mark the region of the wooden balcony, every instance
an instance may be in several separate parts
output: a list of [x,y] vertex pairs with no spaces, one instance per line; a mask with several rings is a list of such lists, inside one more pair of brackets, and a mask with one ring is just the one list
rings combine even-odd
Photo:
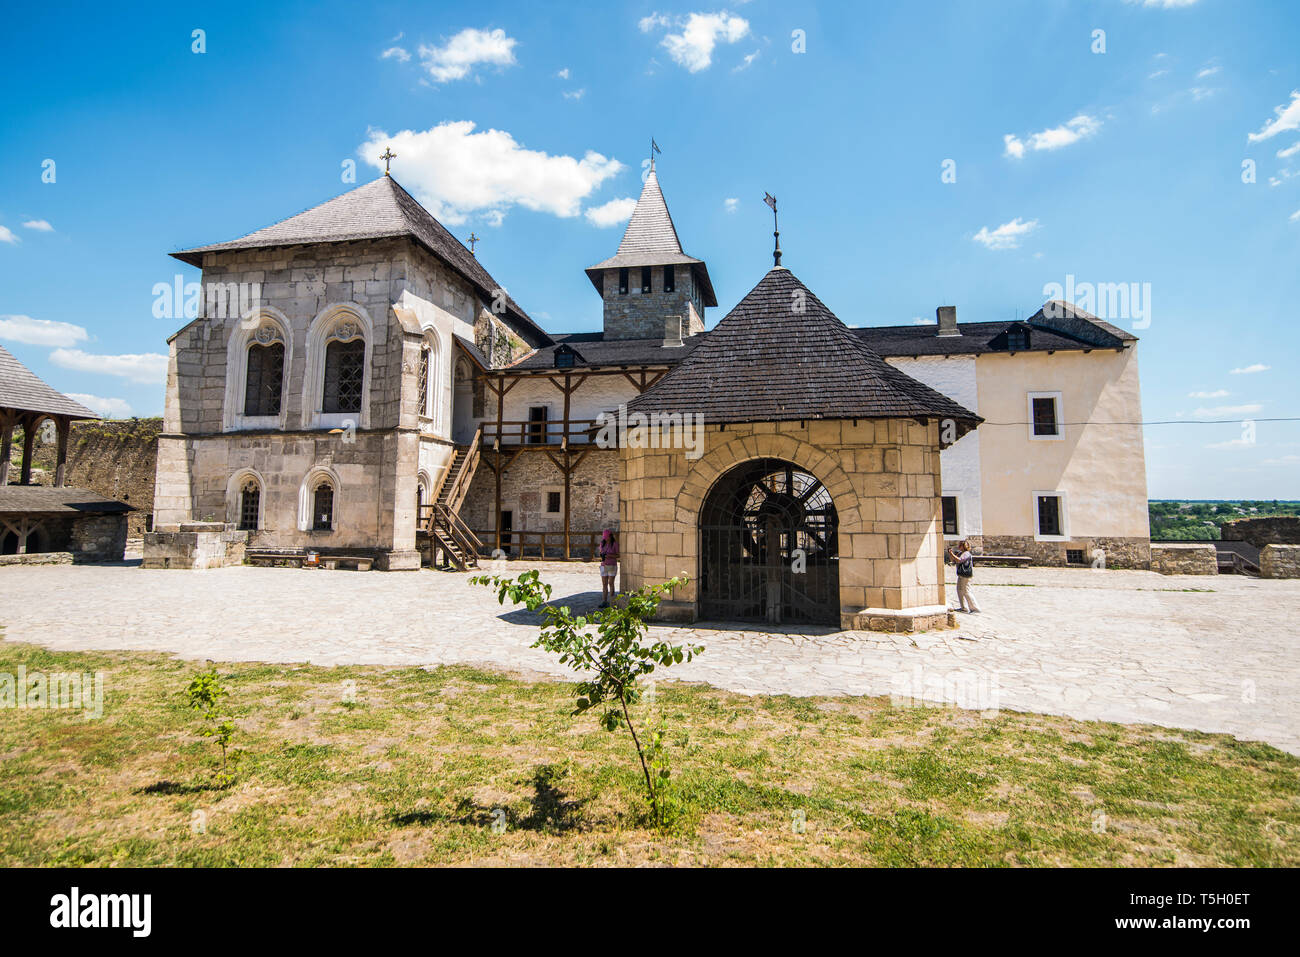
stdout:
[[596,419],[571,419],[567,420],[535,421],[513,420],[499,421],[485,421],[482,426],[482,444],[489,448],[496,448],[499,441],[501,447],[540,447],[561,448],[567,445],[588,445],[594,442],[598,424]]

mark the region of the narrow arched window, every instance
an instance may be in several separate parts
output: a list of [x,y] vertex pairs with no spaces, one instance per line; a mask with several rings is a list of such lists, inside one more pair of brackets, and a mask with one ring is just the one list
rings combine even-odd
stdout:
[[244,416],[276,416],[280,415],[284,377],[285,346],[279,341],[267,344],[256,342],[248,346]]
[[427,417],[430,415],[430,375],[431,351],[427,345],[421,348],[418,375],[418,401],[417,410],[419,415]]
[[328,343],[326,353],[322,411],[328,413],[357,413],[361,411],[364,385],[365,341],[359,337],[348,341],[333,340]]
[[250,479],[245,483],[240,492],[239,509],[239,530],[257,530],[259,526],[260,504],[260,487],[256,481]]
[[333,530],[334,514],[334,488],[328,481],[321,481],[313,491],[313,529],[319,531]]

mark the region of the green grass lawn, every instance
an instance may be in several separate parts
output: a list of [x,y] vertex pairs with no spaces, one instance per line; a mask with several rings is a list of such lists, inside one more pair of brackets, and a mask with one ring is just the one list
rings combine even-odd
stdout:
[[599,730],[595,715],[572,719],[569,684],[522,680],[468,668],[333,668],[247,664],[219,665],[239,726],[234,745],[243,752],[233,785],[212,784],[217,745],[194,734],[200,723],[178,695],[198,666],[159,655],[60,653],[0,640],[0,672],[105,672],[104,717],[88,721],[77,711],[0,709],[0,865],[758,864],[943,865],[1300,865],[1300,760],[1270,747],[1217,735],[1004,712],[995,719],[953,709],[891,707],[888,698],[748,697],[694,685],[660,684],[656,706],[675,732],[672,755],[680,814],[666,834],[647,825],[639,767],[627,735]]

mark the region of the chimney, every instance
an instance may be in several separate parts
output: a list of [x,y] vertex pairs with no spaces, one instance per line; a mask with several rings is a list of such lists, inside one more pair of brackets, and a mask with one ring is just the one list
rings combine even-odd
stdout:
[[960,336],[961,334],[957,327],[956,306],[939,306],[936,311],[938,323],[938,330],[937,335],[941,337],[947,337]]
[[681,316],[670,316],[665,317],[665,322],[663,347],[678,347],[683,345],[683,338],[682,334],[683,320]]

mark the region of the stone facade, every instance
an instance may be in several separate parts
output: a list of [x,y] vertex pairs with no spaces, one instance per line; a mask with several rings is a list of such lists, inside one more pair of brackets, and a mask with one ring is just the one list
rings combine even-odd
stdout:
[[1178,544],[1157,542],[1150,545],[1150,569],[1167,575],[1218,575],[1217,551],[1213,544]]
[[686,573],[692,580],[660,605],[663,618],[693,620],[699,608],[697,595],[700,510],[715,480],[738,464],[761,457],[787,460],[816,477],[831,495],[838,517],[839,603],[842,628],[868,627],[908,630],[919,618],[947,620],[940,527],[940,468],[938,423],[890,419],[882,420],[781,422],[705,427],[705,454],[692,462],[682,449],[622,448],[620,454],[622,551],[622,589],[633,589]]
[[182,524],[174,531],[148,533],[145,539],[146,549],[142,567],[150,569],[182,569],[197,570],[242,564],[249,534],[222,523],[200,522]]
[[604,333],[606,339],[660,339],[670,341],[704,331],[704,310],[702,296],[689,265],[679,264],[674,267],[674,292],[664,292],[664,266],[651,266],[651,292],[641,292],[641,266],[630,266],[627,293],[620,293],[619,269],[606,269],[603,276],[603,291]]
[[75,563],[119,562],[123,560],[126,544],[129,512],[87,512],[82,514],[64,513],[30,517],[39,519],[39,527],[33,532],[28,544],[29,554],[52,553],[67,553]]
[[1300,545],[1284,544],[1267,544],[1261,549],[1259,563],[1261,578],[1300,578]]
[[[1031,536],[985,535],[980,538],[978,554],[1028,556],[1035,565],[1063,567],[1074,563],[1098,567],[1132,569],[1146,569],[1152,567],[1153,555],[1151,542],[1145,538],[1114,538],[1081,536],[1062,541],[1040,541]],[[1082,552],[1083,562],[1070,562],[1070,551]]]
[[[431,494],[452,455],[453,375],[457,335],[476,343],[505,362],[531,347],[462,276],[406,238],[205,253],[203,283],[261,285],[260,308],[252,318],[199,318],[172,337],[163,432],[159,439],[154,503],[155,529],[168,532],[193,521],[237,522],[240,485],[252,478],[261,488],[260,519],[250,538],[254,544],[373,555],[380,569],[416,569],[417,488],[422,479]],[[242,355],[258,323],[273,325],[285,345],[286,371],[280,415],[268,421],[243,417]],[[366,341],[362,410],[352,413],[324,413],[321,403],[325,335],[340,322]],[[316,531],[310,518],[312,484],[324,478],[334,486],[334,527]],[[422,349],[430,350],[429,399],[419,408],[419,371]]]

